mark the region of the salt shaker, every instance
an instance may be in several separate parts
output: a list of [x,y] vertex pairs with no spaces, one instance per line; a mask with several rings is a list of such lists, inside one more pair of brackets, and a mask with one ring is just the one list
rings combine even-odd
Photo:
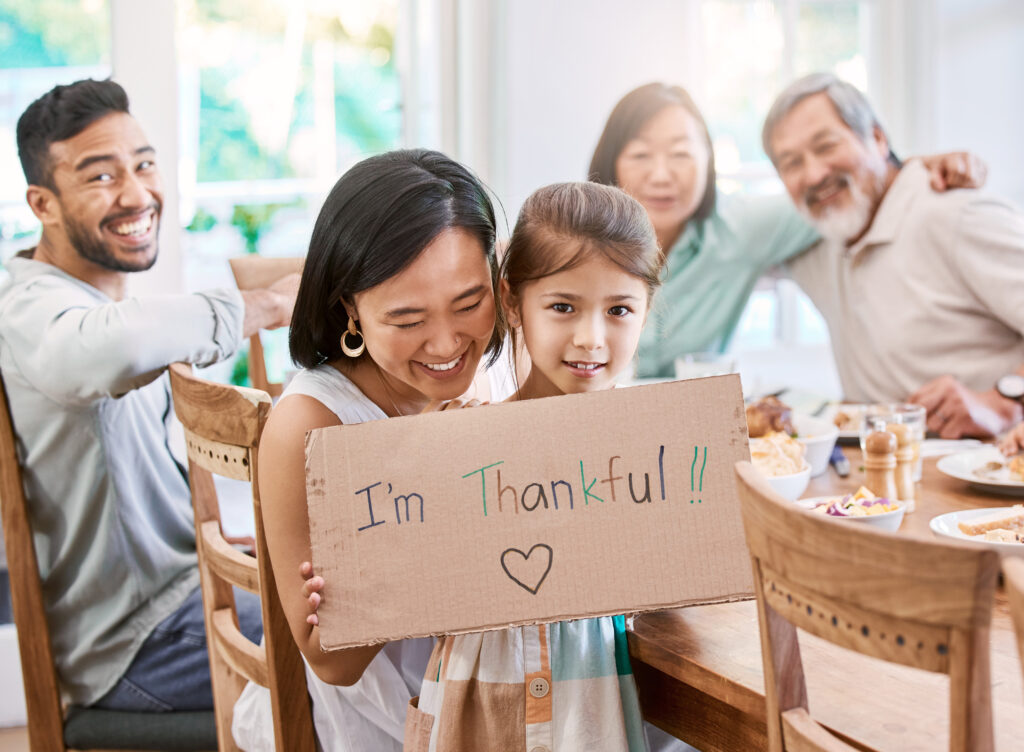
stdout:
[[914,511],[915,505],[914,501],[915,491],[913,475],[915,460],[915,447],[912,440],[910,426],[903,424],[888,424],[885,429],[894,435],[897,441],[897,448],[895,454],[896,461],[895,480],[898,499],[905,503],[905,511],[910,512]]
[[865,453],[866,487],[877,496],[888,499],[892,501],[897,499],[896,477],[896,468],[897,464],[896,453],[898,446],[896,436],[889,431],[872,431],[865,439]]

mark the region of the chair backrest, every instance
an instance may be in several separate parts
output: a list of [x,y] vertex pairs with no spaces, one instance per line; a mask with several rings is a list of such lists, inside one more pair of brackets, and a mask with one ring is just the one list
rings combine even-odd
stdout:
[[[259,438],[271,406],[271,398],[263,391],[214,383],[194,376],[189,365],[178,363],[170,366],[170,379],[175,412],[184,427],[189,464],[189,477],[193,500],[205,623],[207,632],[220,751],[237,749],[230,732],[234,705],[247,679],[270,689],[276,745],[278,752],[315,749],[314,732],[304,666],[281,607],[266,545],[256,473]],[[252,489],[256,547],[255,558],[233,548],[222,535],[217,494],[212,474],[249,482]],[[254,645],[239,630],[232,585],[260,594],[264,633],[263,645]]]
[[736,464],[736,476],[746,539],[752,561],[762,644],[770,750],[854,750],[811,719],[796,631],[797,627],[836,644],[875,658],[950,675],[950,750],[982,752],[993,750],[990,677],[989,628],[999,565],[995,551],[958,544],[919,540],[808,512],[779,496],[749,462]]
[[58,681],[45,613],[39,571],[6,391],[0,376],[0,503],[15,626],[17,632],[27,713],[30,745],[32,750],[64,750],[63,717]]
[[[288,274],[302,272],[304,261],[303,257],[263,257],[256,255],[231,258],[229,262],[239,290],[249,290],[265,288]],[[278,397],[282,391],[282,384],[268,381],[264,352],[259,332],[251,335],[248,361],[250,379],[253,387],[267,392],[272,397]]]
[[1024,558],[1005,557],[1003,561],[1003,568],[1004,580],[1017,639],[1018,653],[1021,661],[1022,671],[1024,671]]

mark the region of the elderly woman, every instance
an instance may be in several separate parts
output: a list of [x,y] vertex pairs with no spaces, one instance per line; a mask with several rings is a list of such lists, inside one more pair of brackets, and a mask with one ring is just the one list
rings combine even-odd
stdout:
[[[726,350],[755,283],[767,269],[802,252],[819,239],[818,234],[801,219],[787,196],[721,196],[716,189],[714,155],[706,122],[689,95],[683,88],[654,82],[631,91],[614,107],[594,152],[588,177],[593,181],[619,186],[639,200],[649,214],[665,256],[665,275],[659,301],[650,315],[639,347],[637,375],[643,377],[673,376],[675,358],[687,353]],[[936,191],[951,187],[972,187],[984,179],[984,167],[962,152],[925,158]]]

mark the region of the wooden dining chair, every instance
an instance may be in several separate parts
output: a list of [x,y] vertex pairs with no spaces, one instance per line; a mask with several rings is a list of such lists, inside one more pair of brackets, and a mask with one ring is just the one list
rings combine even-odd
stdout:
[[[231,732],[234,705],[247,679],[270,689],[276,749],[280,752],[312,752],[316,746],[304,665],[283,612],[267,550],[256,475],[259,438],[271,406],[271,399],[264,391],[215,383],[196,377],[188,364],[176,363],[169,368],[174,410],[185,430],[190,486],[192,491],[205,623],[207,629],[219,751],[237,750]],[[251,483],[255,524],[255,557],[237,550],[223,537],[217,493],[212,474]],[[262,645],[252,643],[239,630],[232,586],[260,594],[264,632]]]
[[949,675],[950,751],[990,752],[993,748],[989,639],[992,604],[1000,563],[995,551],[953,543],[913,539],[852,522],[827,518],[804,510],[779,496],[748,462],[740,462],[735,469],[745,533],[753,568],[761,638],[770,751],[813,750],[851,752],[855,749],[814,721],[808,711],[808,698],[797,636],[797,628],[846,648],[887,661]]
[[68,749],[143,750],[214,750],[217,743],[213,712],[134,712],[105,710],[71,706],[65,709],[61,701],[58,676],[46,619],[41,582],[13,426],[3,381],[0,376],[0,511],[6,550],[14,621],[18,642],[27,715],[29,747],[32,752],[63,752]]
[[1022,671],[1024,671],[1024,558],[1008,557],[1003,559],[1003,570],[1005,585],[1017,639],[1018,654],[1021,662]]
[[[288,274],[303,272],[304,257],[264,257],[256,255],[248,255],[230,259],[229,263],[239,290],[249,290],[265,288]],[[273,398],[280,396],[284,386],[280,383],[273,383],[268,380],[265,358],[260,333],[251,335],[248,359],[249,375],[253,387],[265,391]]]

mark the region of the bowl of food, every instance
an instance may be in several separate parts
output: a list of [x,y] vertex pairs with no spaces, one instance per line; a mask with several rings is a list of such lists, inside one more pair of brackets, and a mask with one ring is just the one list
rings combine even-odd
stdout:
[[796,437],[806,448],[805,457],[811,467],[811,477],[817,477],[828,469],[830,457],[839,435],[839,429],[830,421],[803,414],[796,413],[793,417],[793,426],[796,433]]
[[811,476],[811,466],[804,460],[802,468],[794,473],[779,475],[767,475],[766,479],[773,488],[782,496],[790,501],[796,500],[806,489]]
[[805,448],[801,442],[782,432],[774,431],[750,440],[751,463],[765,476],[769,483],[780,495],[789,500],[796,500],[807,487],[811,474],[811,467],[804,456]]
[[798,504],[809,511],[836,519],[847,520],[853,523],[863,524],[890,531],[896,531],[902,522],[905,512],[905,504],[901,502],[878,497],[863,486],[857,492],[843,496],[813,498],[800,500]]

